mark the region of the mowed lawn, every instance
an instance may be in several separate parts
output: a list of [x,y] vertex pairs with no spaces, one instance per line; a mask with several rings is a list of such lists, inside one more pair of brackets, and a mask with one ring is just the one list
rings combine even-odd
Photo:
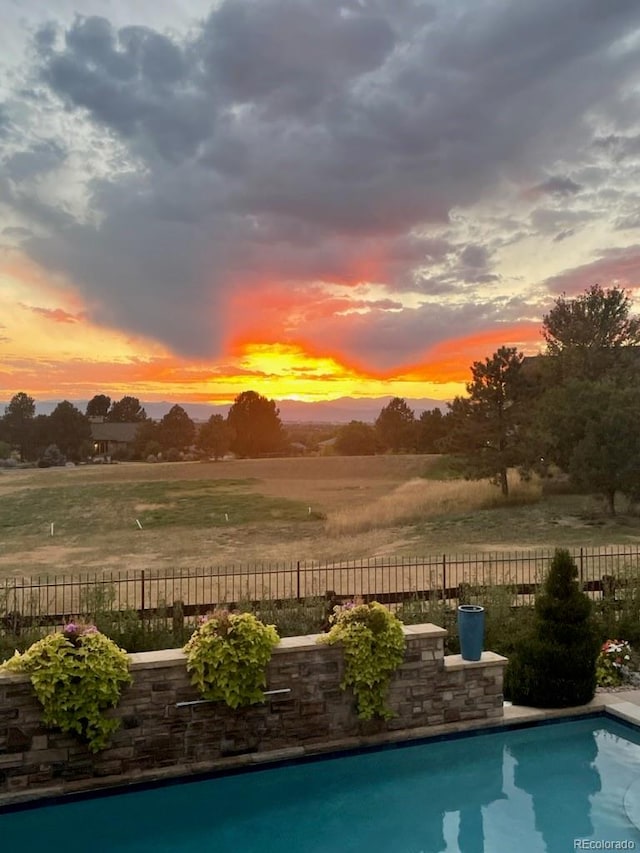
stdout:
[[303,561],[331,561],[397,555],[412,555],[632,543],[640,541],[640,519],[630,511],[610,520],[594,498],[572,495],[543,496],[540,484],[519,484],[511,501],[505,505],[495,485],[443,479],[440,457],[409,456],[333,457],[162,464],[132,463],[59,469],[0,471],[0,575],[74,574],[104,570],[190,568],[207,566],[248,565]]

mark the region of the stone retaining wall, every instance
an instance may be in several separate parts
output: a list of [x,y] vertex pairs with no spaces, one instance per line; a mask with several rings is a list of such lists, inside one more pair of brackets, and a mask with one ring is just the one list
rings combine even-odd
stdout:
[[407,641],[405,660],[392,681],[388,699],[395,716],[391,721],[360,722],[355,714],[353,695],[340,689],[343,667],[341,649],[317,644],[315,635],[283,639],[276,648],[268,672],[268,689],[287,691],[266,697],[264,704],[234,711],[221,703],[185,704],[199,699],[187,676],[184,655],[179,649],[130,655],[133,684],[124,691],[119,707],[113,713],[123,721],[109,748],[94,756],[75,737],[42,727],[41,710],[27,676],[0,673],[0,804],[19,799],[59,794],[83,789],[105,787],[150,778],[208,770],[291,755],[351,746],[364,736],[403,738],[425,734],[424,728],[475,721],[499,721],[503,713],[502,684],[506,659],[487,651],[479,662],[469,663],[456,656],[443,657],[443,640],[447,631],[429,624],[404,627]]

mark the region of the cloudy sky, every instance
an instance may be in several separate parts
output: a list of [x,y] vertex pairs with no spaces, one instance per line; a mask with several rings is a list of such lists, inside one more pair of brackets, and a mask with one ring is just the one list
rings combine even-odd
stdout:
[[449,398],[464,389],[471,363],[506,343],[534,353],[540,346],[540,321],[559,293],[576,294],[593,284],[640,287],[640,2],[627,0],[235,0],[162,3],[153,0],[3,0],[0,39],[0,400],[22,389],[39,398],[86,398],[101,392],[180,401],[227,401],[249,387],[274,398],[319,399],[345,395]]

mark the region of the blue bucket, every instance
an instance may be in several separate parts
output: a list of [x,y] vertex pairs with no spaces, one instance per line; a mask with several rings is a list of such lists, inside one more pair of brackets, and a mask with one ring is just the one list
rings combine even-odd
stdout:
[[484,630],[484,608],[477,605],[459,605],[458,610],[458,627],[461,655],[464,661],[479,661],[483,650]]

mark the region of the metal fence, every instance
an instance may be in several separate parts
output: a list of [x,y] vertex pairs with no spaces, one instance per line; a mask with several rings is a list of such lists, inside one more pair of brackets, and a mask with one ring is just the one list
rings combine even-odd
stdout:
[[[321,564],[304,562],[203,568],[168,571],[144,570],[0,579],[0,623],[8,628],[16,624],[57,624],[67,617],[107,610],[135,610],[142,616],[164,611],[170,617],[177,602],[185,617],[205,613],[218,605],[235,606],[242,602],[299,600],[312,597],[325,597],[331,591],[339,600],[359,596],[366,600],[374,599],[393,605],[420,598],[456,603],[466,593],[490,586],[507,586],[522,603],[532,600],[553,558],[554,550],[527,551],[384,558]],[[622,578],[640,577],[640,546],[612,546],[604,548],[569,549],[575,561],[583,588],[596,597],[611,591]]]

